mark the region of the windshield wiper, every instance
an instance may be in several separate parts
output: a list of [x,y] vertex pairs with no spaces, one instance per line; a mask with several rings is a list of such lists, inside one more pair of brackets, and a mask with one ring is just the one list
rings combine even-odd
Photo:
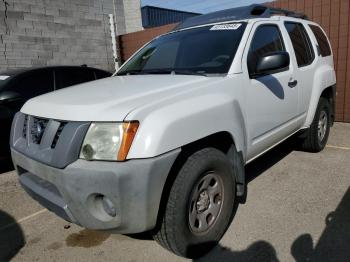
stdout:
[[185,75],[189,75],[208,76],[203,72],[196,71],[177,69],[154,69],[150,70],[128,70],[117,74],[118,76],[127,75],[136,75],[155,74],[168,74]]
[[137,75],[154,74],[171,74],[172,72],[172,70],[166,69],[155,69],[153,70],[129,70],[122,72],[121,72],[117,74],[118,76],[127,75]]
[[171,71],[175,74],[182,75],[194,75],[203,76],[207,77],[208,76],[205,72],[201,71],[194,71],[188,70],[176,69]]
[[139,70],[126,70],[128,71],[124,71],[117,73],[117,76],[132,75],[136,75],[141,73],[143,71]]
[[171,74],[173,70],[169,69],[152,69],[150,70],[144,70],[143,73],[146,74]]

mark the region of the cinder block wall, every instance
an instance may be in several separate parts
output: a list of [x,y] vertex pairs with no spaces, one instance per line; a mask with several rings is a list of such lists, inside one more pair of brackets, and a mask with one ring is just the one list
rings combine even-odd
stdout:
[[[115,1],[118,8],[113,9],[113,0],[0,0],[0,70],[14,69],[24,67],[54,65],[80,65],[84,64],[112,71],[114,66],[108,14],[113,13],[117,15],[117,23],[120,34],[141,30],[141,18],[137,21],[138,17],[133,19],[134,27],[126,27],[125,16],[129,11],[122,0]],[[135,16],[137,10],[131,15]]]

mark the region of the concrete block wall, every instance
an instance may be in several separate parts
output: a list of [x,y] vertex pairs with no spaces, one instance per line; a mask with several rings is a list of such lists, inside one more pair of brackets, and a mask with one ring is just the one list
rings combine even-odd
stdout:
[[[129,10],[124,7],[126,2],[134,2],[134,6],[140,6],[139,0],[59,0],[0,0],[0,71],[4,70],[35,66],[58,65],[80,65],[84,64],[112,71],[114,67],[112,46],[108,14],[117,14],[118,34],[124,34],[142,29],[141,24],[141,15],[137,18],[137,10],[130,10],[134,13],[128,14]],[[128,26],[127,20],[130,15],[132,26]]]

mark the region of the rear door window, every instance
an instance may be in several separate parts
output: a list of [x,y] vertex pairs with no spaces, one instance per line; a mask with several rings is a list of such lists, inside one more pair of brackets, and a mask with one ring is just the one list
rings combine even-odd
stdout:
[[320,27],[313,25],[309,25],[315,36],[317,40],[320,53],[322,57],[330,56],[331,54],[331,49],[328,40],[326,36]]
[[285,25],[286,28],[290,37],[293,47],[295,53],[298,66],[301,67],[309,65],[313,62],[314,58],[314,53],[312,48],[310,39],[309,38],[305,29],[302,24],[291,22],[286,22]]

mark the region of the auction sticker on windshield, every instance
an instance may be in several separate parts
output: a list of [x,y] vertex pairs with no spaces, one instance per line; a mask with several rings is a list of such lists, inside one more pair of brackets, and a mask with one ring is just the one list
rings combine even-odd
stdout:
[[5,80],[10,77],[8,76],[1,76],[0,74],[0,80]]
[[212,29],[209,30],[236,30],[243,24],[237,23],[233,24],[228,24],[216,25],[210,28]]

